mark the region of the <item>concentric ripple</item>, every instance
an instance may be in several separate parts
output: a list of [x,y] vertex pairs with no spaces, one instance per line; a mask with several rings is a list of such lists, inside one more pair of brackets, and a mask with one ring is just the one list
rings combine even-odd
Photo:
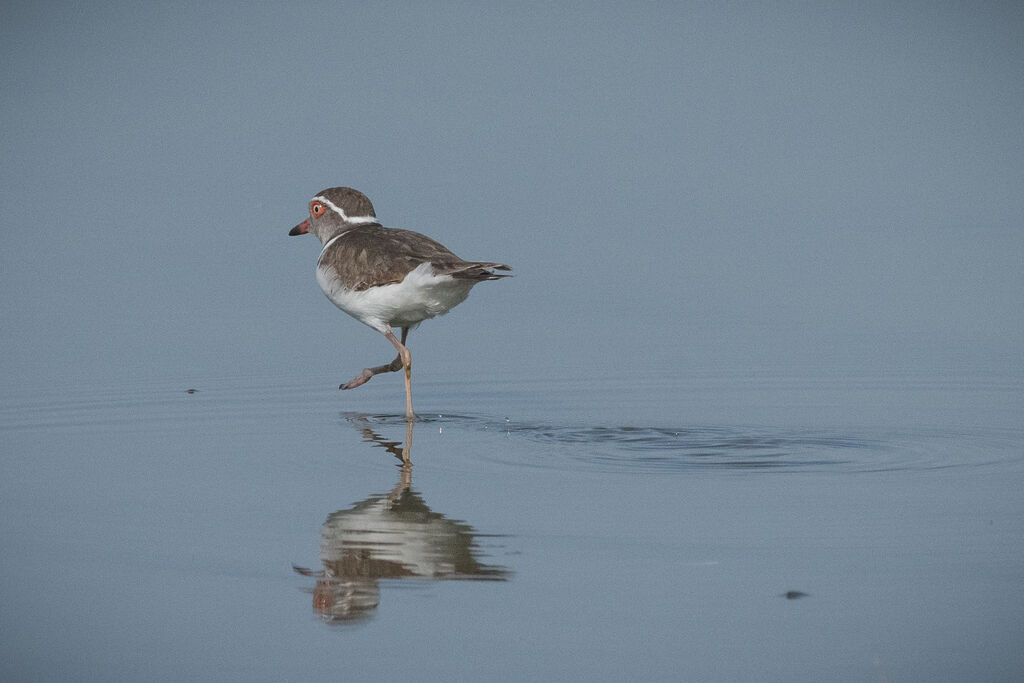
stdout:
[[[1016,430],[987,430],[974,432],[925,430],[885,431],[858,433],[740,426],[688,427],[618,426],[531,424],[469,416],[445,415],[422,420],[449,428],[464,428],[501,434],[506,439],[480,455],[492,461],[531,467],[566,469],[581,467],[611,472],[689,472],[705,470],[875,472],[912,471],[991,466],[1018,468],[1024,465],[1024,434]],[[391,421],[381,415],[376,420]]]

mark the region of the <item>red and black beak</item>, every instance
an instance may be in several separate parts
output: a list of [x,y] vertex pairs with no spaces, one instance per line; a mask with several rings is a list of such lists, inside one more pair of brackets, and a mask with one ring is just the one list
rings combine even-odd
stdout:
[[310,231],[310,221],[311,220],[307,219],[293,228],[291,230],[288,234],[291,236],[306,234]]

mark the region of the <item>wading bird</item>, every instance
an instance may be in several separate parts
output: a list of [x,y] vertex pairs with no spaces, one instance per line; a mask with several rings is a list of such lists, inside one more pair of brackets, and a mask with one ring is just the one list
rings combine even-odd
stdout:
[[[323,245],[316,268],[317,281],[328,298],[341,310],[384,335],[399,353],[389,364],[368,368],[338,388],[352,389],[362,385],[377,374],[405,369],[406,420],[415,420],[411,397],[411,356],[406,344],[408,332],[422,321],[445,313],[466,299],[473,286],[482,281],[508,277],[509,266],[499,263],[462,260],[437,241],[416,232],[383,227],[378,221],[370,200],[359,191],[345,187],[334,187],[319,192],[309,203],[309,217],[290,231],[288,235],[315,234]],[[401,338],[396,337],[391,328],[401,328]]]

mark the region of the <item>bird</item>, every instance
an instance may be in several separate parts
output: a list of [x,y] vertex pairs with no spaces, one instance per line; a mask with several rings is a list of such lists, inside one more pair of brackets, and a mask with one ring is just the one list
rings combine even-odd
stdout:
[[[289,231],[290,236],[313,233],[323,245],[316,266],[316,279],[327,298],[339,309],[385,336],[398,352],[396,358],[388,364],[365,368],[351,380],[340,385],[338,389],[349,390],[361,386],[378,374],[403,370],[406,401],[405,420],[416,420],[411,397],[411,354],[406,344],[409,331],[425,320],[444,314],[466,299],[473,286],[481,282],[509,277],[511,268],[503,263],[463,260],[437,241],[417,232],[385,227],[378,221],[372,202],[362,192],[348,187],[332,187],[318,193],[309,201],[309,216]],[[392,330],[400,329],[401,339]]]

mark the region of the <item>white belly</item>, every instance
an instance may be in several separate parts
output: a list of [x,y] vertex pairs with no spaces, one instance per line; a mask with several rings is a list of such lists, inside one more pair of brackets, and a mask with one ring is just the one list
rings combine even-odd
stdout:
[[411,327],[426,319],[445,314],[452,308],[466,299],[475,282],[471,280],[458,280],[446,275],[435,275],[430,263],[423,263],[411,272],[399,283],[375,287],[360,291],[349,290],[344,288],[331,269],[317,268],[317,280],[327,297],[341,310],[382,333],[392,327]]

